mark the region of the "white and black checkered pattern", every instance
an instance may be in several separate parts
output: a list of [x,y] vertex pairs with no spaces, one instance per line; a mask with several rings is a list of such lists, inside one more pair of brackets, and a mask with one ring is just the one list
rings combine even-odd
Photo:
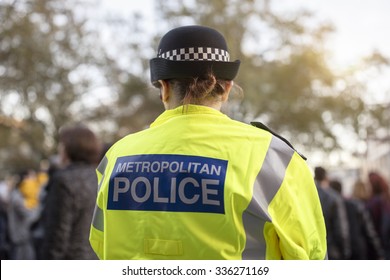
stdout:
[[177,61],[218,61],[229,62],[230,57],[229,53],[225,50],[220,49],[216,48],[206,47],[191,47],[189,48],[182,48],[173,50],[160,54],[158,57],[170,60]]

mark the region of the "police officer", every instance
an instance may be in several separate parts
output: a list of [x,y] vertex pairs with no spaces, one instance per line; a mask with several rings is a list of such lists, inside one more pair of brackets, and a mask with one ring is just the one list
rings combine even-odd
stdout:
[[166,109],[146,130],[126,136],[111,147],[98,167],[99,187],[97,202],[90,233],[90,242],[99,259],[326,259],[326,232],[319,199],[311,173],[304,159],[290,146],[269,131],[233,120],[219,111],[222,104],[227,100],[240,64],[238,60],[231,62],[224,37],[216,30],[202,26],[184,26],[172,30],[163,36],[158,47],[157,57],[150,60],[151,81],[160,91],[160,97]]

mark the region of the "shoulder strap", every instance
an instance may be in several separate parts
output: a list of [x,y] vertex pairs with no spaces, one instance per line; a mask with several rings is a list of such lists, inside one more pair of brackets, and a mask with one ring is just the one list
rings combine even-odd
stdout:
[[280,139],[284,142],[295,151],[305,160],[307,160],[307,158],[296,150],[288,140],[276,133],[269,128],[267,126],[260,122],[250,122],[251,125],[261,129],[265,130],[269,132],[276,137]]

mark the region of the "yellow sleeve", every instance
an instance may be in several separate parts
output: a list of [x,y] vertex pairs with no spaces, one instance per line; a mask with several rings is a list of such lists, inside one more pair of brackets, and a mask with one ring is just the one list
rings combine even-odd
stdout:
[[325,259],[327,250],[326,241],[326,230],[321,207],[316,187],[311,173],[305,161],[295,152],[286,170],[285,177],[279,190],[270,204],[268,210],[273,221],[265,224],[264,233],[267,244],[266,259]]

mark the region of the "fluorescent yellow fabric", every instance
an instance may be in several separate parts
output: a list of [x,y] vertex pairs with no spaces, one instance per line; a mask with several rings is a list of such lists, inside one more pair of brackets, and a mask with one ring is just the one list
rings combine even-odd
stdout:
[[[266,239],[269,244],[279,245],[280,250],[267,250],[267,259],[324,259],[326,251],[326,232],[321,208],[317,193],[315,188],[311,187],[313,183],[311,174],[298,154],[295,153],[289,165],[283,182],[280,189],[270,204],[268,210],[273,219],[272,223],[267,223],[265,229]],[[296,178],[300,178],[300,184],[296,184]]]
[[[257,258],[270,258],[323,259],[326,253],[325,230],[317,193],[309,171],[303,160],[295,152],[287,169],[285,179],[268,201],[260,202],[271,219],[258,231],[250,229],[252,216],[250,204],[255,210],[258,198],[253,199],[257,180],[273,136],[267,132],[231,119],[217,110],[201,106],[189,105],[186,111],[183,107],[166,111],[156,119],[149,129],[130,135],[120,140],[107,152],[105,161],[98,169],[100,186],[94,220],[91,227],[90,240],[92,246],[100,259],[243,259],[251,243],[248,230],[252,230],[256,245],[264,241],[267,250],[252,250]],[[168,183],[161,185],[165,178],[162,174],[171,172]],[[295,218],[289,222],[287,209],[292,209]],[[179,170],[179,164],[183,164],[178,175],[172,170]],[[301,181],[293,182],[298,175]],[[138,175],[137,171],[143,171],[143,175]]]

